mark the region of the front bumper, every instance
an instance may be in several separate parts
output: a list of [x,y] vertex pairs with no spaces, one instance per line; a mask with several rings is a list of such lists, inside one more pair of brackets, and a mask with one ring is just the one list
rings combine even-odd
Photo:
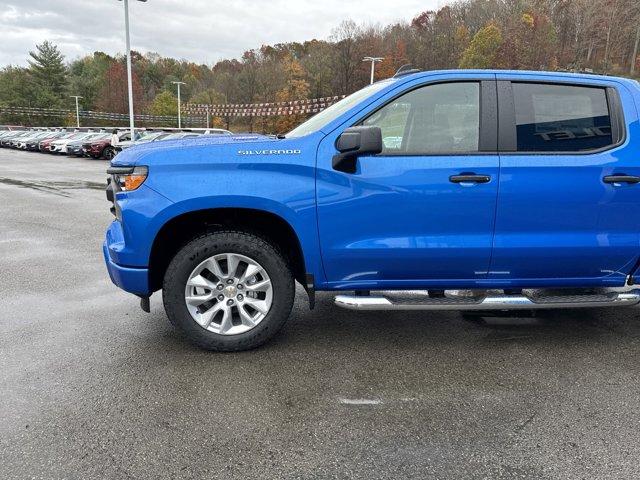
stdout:
[[172,205],[171,201],[143,184],[138,189],[128,192],[119,191],[113,194],[115,201],[114,210],[116,205],[120,213],[120,219],[113,220],[107,230],[103,249],[108,271],[113,282],[125,291],[141,296],[149,296],[152,292],[152,287],[149,276],[149,263],[151,255],[151,249],[157,232],[166,221],[164,213]]
[[83,152],[85,155],[94,156],[101,156],[103,149],[104,148],[93,146],[89,147],[84,147],[82,148]]
[[112,282],[120,288],[130,293],[140,296],[147,296],[151,294],[149,286],[149,270],[146,268],[136,268],[120,266],[112,261],[109,251],[109,232],[107,238],[103,244],[103,252],[107,269]]

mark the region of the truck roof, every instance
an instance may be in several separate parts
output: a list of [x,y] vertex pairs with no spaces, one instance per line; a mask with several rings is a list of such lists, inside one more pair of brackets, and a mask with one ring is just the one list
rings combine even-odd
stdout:
[[454,77],[458,74],[492,74],[508,76],[527,77],[537,77],[542,79],[545,77],[565,77],[568,79],[575,79],[601,81],[613,80],[622,83],[634,85],[637,89],[640,83],[636,80],[622,77],[595,74],[571,72],[547,71],[515,70],[485,69],[450,69],[446,70],[434,70],[422,71],[397,77],[397,79],[402,81],[435,75],[446,75]]

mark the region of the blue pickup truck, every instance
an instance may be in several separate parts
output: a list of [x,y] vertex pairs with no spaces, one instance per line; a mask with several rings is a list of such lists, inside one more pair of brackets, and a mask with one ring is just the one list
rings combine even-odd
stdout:
[[140,297],[143,309],[149,310],[149,295],[162,288],[166,315],[194,343],[211,350],[230,351],[254,348],[272,337],[288,319],[293,305],[296,280],[306,291],[313,309],[315,291],[336,291],[336,305],[355,310],[520,310],[637,305],[640,292],[633,287],[640,260],[640,83],[626,79],[592,75],[512,71],[418,71],[410,70],[362,89],[319,113],[284,136],[242,135],[150,143],[125,150],[111,162],[107,194],[116,218],[108,229],[103,249],[109,273],[114,284]]

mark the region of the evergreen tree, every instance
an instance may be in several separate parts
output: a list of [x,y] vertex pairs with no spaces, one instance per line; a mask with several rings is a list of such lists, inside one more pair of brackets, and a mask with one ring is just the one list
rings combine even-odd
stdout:
[[31,60],[29,60],[29,71],[36,89],[36,104],[45,107],[59,107],[65,104],[67,93],[67,69],[64,63],[64,57],[55,45],[45,40],[42,44],[36,45],[36,50],[29,53]]

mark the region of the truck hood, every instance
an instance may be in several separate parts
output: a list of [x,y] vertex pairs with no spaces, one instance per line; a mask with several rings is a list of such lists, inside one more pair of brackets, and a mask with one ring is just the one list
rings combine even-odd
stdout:
[[283,149],[291,148],[292,141],[282,140],[272,137],[259,134],[239,134],[235,135],[206,135],[196,138],[188,138],[173,140],[162,140],[137,144],[120,152],[111,162],[113,166],[124,166],[177,163],[186,163],[190,161],[210,161],[214,159],[219,159],[230,154],[243,156],[278,153]]

